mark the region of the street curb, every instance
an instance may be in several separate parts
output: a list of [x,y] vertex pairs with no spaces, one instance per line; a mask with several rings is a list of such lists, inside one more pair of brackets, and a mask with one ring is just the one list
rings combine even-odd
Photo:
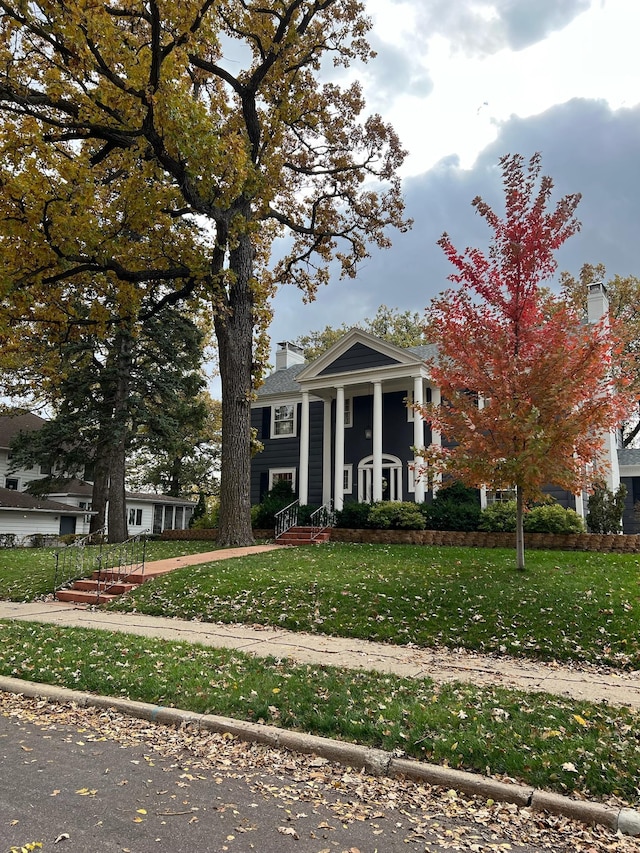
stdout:
[[506,783],[464,771],[397,757],[387,751],[322,737],[215,715],[201,714],[122,698],[97,695],[62,687],[0,676],[0,691],[23,695],[30,698],[42,698],[62,704],[73,703],[80,707],[110,708],[132,717],[171,726],[194,725],[204,731],[230,734],[245,742],[255,742],[304,754],[313,754],[330,761],[365,770],[373,775],[409,779],[472,795],[568,817],[586,824],[598,824],[625,835],[640,836],[640,812],[627,808],[613,808],[600,803],[578,800],[514,783]]

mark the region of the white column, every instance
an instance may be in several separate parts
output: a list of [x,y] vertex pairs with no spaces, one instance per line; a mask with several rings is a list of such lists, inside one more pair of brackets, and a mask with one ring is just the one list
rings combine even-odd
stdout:
[[[480,487],[480,505],[482,510],[487,509],[487,488],[486,483]],[[478,397],[478,409],[481,410],[484,408],[484,398],[481,394]]]
[[[423,503],[425,498],[425,486],[424,479],[420,476],[420,472],[424,458],[416,452],[414,456],[414,499],[416,503]],[[414,409],[413,414],[414,433],[413,440],[416,451],[424,446],[424,422],[420,413]],[[421,376],[415,376],[414,381],[413,400],[415,404],[421,404],[423,401],[423,381]]]
[[383,445],[382,422],[382,385],[380,381],[374,382],[373,393],[373,473],[372,498],[374,502],[382,500],[382,451]]
[[323,405],[323,448],[322,479],[322,498],[323,504],[327,504],[331,498],[331,400],[324,400]]
[[302,394],[302,399],[300,429],[299,473],[298,488],[298,497],[301,505],[306,505],[308,502],[308,483],[309,461],[309,392],[303,389]]
[[[439,388],[433,387],[431,389],[431,401],[434,406],[440,405],[441,401],[441,393]],[[442,442],[441,432],[432,428],[431,437],[431,444],[437,446],[441,446]],[[435,474],[433,480],[433,485],[432,490],[434,497],[440,486],[442,481],[442,474]]]
[[339,385],[336,389],[335,439],[334,476],[334,506],[336,510],[341,510],[343,506],[344,482],[344,387]]

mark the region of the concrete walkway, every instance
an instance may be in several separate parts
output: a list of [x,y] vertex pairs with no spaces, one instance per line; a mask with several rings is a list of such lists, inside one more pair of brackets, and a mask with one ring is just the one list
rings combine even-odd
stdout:
[[[499,685],[527,691],[542,691],[581,700],[610,703],[640,708],[640,671],[623,672],[604,667],[584,665],[568,666],[500,656],[488,656],[457,650],[425,649],[313,634],[297,633],[271,627],[249,626],[242,624],[227,625],[147,616],[143,614],[108,612],[56,601],[21,603],[0,601],[0,619],[41,622],[67,627],[84,627],[235,649],[255,655],[290,659],[295,662],[374,670],[418,679],[428,677],[438,682],[462,681],[480,686]],[[245,548],[231,548],[148,563],[144,574],[161,574],[179,567],[272,550],[280,546],[264,545]]]

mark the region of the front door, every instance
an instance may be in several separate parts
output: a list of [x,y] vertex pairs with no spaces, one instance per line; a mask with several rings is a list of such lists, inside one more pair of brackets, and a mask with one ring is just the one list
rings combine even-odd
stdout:
[[[382,501],[402,501],[402,461],[394,456],[383,454],[382,459]],[[373,502],[373,457],[369,456],[362,459],[358,466],[358,502]]]
[[76,516],[60,516],[60,535],[76,534]]

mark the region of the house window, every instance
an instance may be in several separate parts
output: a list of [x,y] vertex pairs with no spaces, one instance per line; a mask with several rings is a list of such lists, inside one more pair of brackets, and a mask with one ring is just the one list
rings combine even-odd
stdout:
[[350,464],[344,466],[343,477],[343,493],[352,493],[352,486],[353,478],[352,480],[353,466]]
[[487,489],[486,494],[487,504],[502,503],[516,500],[516,489],[515,488],[499,489],[493,490]]
[[142,508],[136,509],[131,508],[129,511],[128,524],[132,526],[141,526],[142,522]]
[[351,427],[353,424],[353,405],[351,397],[345,397],[344,402],[344,428]]
[[17,478],[5,478],[5,488],[11,490],[18,490],[19,483]]
[[271,490],[276,483],[281,481],[285,481],[289,483],[293,491],[295,492],[296,483],[295,480],[295,468],[281,468],[277,469],[269,469],[269,490]]
[[43,475],[47,476],[51,475],[52,471],[52,469],[50,465],[41,465],[40,468],[40,474]]
[[175,529],[183,529],[183,507],[176,507],[175,514]]
[[295,404],[282,404],[284,405],[274,406],[272,410],[272,428],[271,433],[272,437],[290,437],[295,435]]

